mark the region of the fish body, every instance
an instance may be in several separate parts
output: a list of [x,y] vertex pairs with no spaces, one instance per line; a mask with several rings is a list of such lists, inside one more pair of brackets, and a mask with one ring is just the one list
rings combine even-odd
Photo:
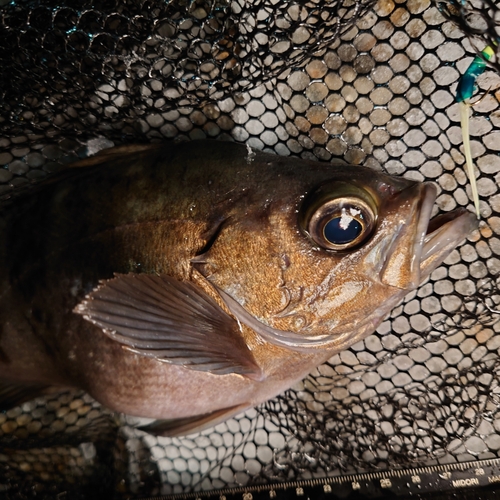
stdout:
[[271,155],[231,143],[199,141],[188,143],[115,148],[81,162],[23,196],[12,198],[0,212],[0,384],[0,399],[19,402],[45,387],[75,387],[84,389],[108,408],[133,415],[168,420],[168,424],[150,430],[172,435],[199,430],[273,397],[307,375],[314,367],[373,332],[388,312],[410,291],[416,288],[477,224],[473,215],[461,210],[429,221],[436,194],[435,186],[388,176],[365,168],[314,162]]

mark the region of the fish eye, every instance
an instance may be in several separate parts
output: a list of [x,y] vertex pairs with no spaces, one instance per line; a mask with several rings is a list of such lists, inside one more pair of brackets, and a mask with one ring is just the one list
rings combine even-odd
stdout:
[[[357,220],[351,217],[344,207],[341,217],[337,216],[327,221],[323,228],[323,235],[325,239],[332,244],[340,245],[350,243],[356,240],[363,232],[363,225]],[[350,209],[357,212],[357,209]]]
[[368,239],[373,232],[376,225],[377,217],[376,205],[369,193],[356,186],[340,183],[329,193],[323,189],[307,203],[300,223],[303,229],[313,241],[321,247],[329,250],[344,251],[356,248]]

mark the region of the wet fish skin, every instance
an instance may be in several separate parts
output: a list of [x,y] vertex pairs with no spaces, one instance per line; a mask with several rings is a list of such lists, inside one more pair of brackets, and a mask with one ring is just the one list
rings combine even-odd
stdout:
[[[188,432],[210,425],[263,401],[288,388],[334,354],[372,333],[385,315],[437,265],[476,226],[474,215],[457,212],[454,220],[443,225],[446,237],[434,238],[442,247],[433,255],[425,233],[435,195],[431,186],[387,176],[362,167],[341,166],[249,152],[244,146],[214,141],[118,148],[79,163],[26,195],[7,204],[0,213],[0,380],[5,384],[83,388],[110,409],[149,418],[179,419],[167,433]],[[323,248],[313,241],[303,220],[305,210],[340,185],[372,200],[377,212],[374,233],[354,250],[337,252]],[[144,323],[162,321],[162,329],[144,335]]]

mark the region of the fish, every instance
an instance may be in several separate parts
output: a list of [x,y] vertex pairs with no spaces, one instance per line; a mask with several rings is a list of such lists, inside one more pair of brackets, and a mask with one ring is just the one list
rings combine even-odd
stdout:
[[154,420],[141,429],[163,436],[189,434],[211,427],[288,389],[334,355],[370,335],[406,294],[416,289],[461,241],[478,226],[475,215],[462,208],[431,218],[437,194],[435,186],[340,162],[323,162],[273,155],[231,142],[205,141],[118,146],[76,163],[37,186],[4,202],[0,210],[0,407],[4,409],[45,393],[68,388],[82,389],[112,411]]

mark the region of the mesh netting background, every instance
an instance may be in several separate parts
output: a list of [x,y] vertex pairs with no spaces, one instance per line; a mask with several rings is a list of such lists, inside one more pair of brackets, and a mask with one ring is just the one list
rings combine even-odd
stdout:
[[[381,1],[187,0],[0,0],[0,196],[45,178],[76,159],[119,143],[212,137],[235,141],[280,154],[327,161],[336,157],[414,179],[435,181],[439,188],[437,204],[443,212],[472,204],[464,167],[459,111],[453,99],[457,82],[478,50],[499,40],[500,15],[492,1]],[[33,401],[0,415],[0,494],[11,498],[44,497],[63,492],[75,498],[169,493],[315,477],[401,466],[454,462],[500,456],[500,296],[497,277],[500,271],[500,79],[497,59],[478,81],[479,95],[489,92],[471,111],[472,152],[477,168],[482,217],[481,228],[453,253],[422,287],[408,296],[374,334],[321,366],[300,384],[274,400],[201,434],[176,439],[158,438],[135,429],[138,419],[112,414],[83,393],[68,393]]]

